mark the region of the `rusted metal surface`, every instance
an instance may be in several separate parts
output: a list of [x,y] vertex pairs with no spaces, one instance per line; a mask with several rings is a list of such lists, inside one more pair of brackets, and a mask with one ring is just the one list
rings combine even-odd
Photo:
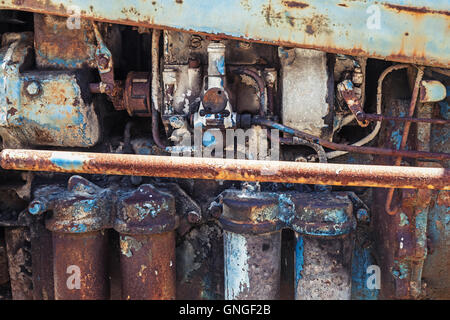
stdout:
[[68,182],[68,190],[55,186],[44,187],[35,191],[35,198],[29,205],[28,211],[34,215],[42,214],[48,211],[54,212],[46,221],[46,227],[53,232],[78,233],[92,232],[111,227],[112,195],[110,189],[102,189],[89,181],[79,176],[72,176]]
[[3,231],[0,235],[0,285],[3,285],[9,282],[8,259],[7,260],[6,245],[5,240],[3,236]]
[[450,120],[444,119],[439,119],[421,118],[405,117],[401,117],[387,116],[380,114],[369,114],[365,113],[360,117],[363,119],[370,121],[386,121],[407,122],[419,122],[424,123],[439,124],[446,125],[450,124]]
[[353,241],[351,234],[337,239],[325,239],[297,236],[297,244],[295,252],[296,256],[295,298],[298,300],[350,300],[351,296],[351,268]]
[[239,234],[227,231],[224,231],[224,249],[225,271],[225,299],[230,300],[272,300],[279,299],[280,289],[281,249],[281,231],[257,235]]
[[[407,112],[408,117],[412,117],[415,112],[420,88],[420,84],[422,80],[424,73],[423,68],[419,68],[417,72],[416,78],[413,90],[409,108],[408,113]],[[395,189],[391,188],[388,192],[386,201],[385,206],[386,212],[391,215],[398,213],[398,208],[393,208],[391,207],[393,196]],[[405,149],[407,143],[409,132],[411,126],[411,122],[406,122],[403,129],[402,137],[400,145],[399,150]],[[395,159],[394,165],[397,166],[401,165],[402,159],[401,155]]]
[[125,84],[124,97],[124,105],[128,112],[130,116],[137,116],[146,117],[151,116],[151,110],[150,87],[150,74],[147,72],[130,72],[127,77]]
[[54,279],[55,281],[55,300],[105,300],[110,298],[107,262],[107,235],[105,230],[100,231],[76,234],[53,232]]
[[427,102],[437,102],[441,101],[445,99],[447,95],[447,90],[445,86],[440,82],[436,80],[422,80],[420,86],[420,102],[424,103]]
[[253,124],[260,125],[279,130],[287,134],[319,144],[330,149],[365,154],[370,154],[386,156],[391,156],[415,158],[442,160],[450,159],[450,154],[446,153],[437,153],[418,151],[409,151],[400,149],[400,150],[381,148],[359,146],[335,143],[289,127],[277,123],[273,121],[261,118],[253,118]]
[[350,80],[346,80],[338,84],[337,88],[339,93],[345,101],[348,107],[355,116],[358,123],[361,127],[367,127],[369,124],[369,122],[363,119],[362,114],[364,114],[363,107],[360,100],[353,89],[353,84]]
[[95,38],[90,21],[84,20],[80,22],[80,28],[74,29],[69,29],[67,25],[67,18],[48,15],[34,14],[34,44],[36,64],[39,69],[67,69],[96,68],[95,55]]
[[182,237],[178,237],[176,252],[177,268],[177,286],[176,291],[177,299],[182,300],[224,300],[224,254],[223,229],[216,223],[212,221],[189,230],[189,232]]
[[54,300],[54,288],[53,265],[52,233],[45,227],[44,217],[38,217],[30,223],[32,264],[33,268],[33,300]]
[[114,226],[115,230],[120,232],[120,243],[121,251],[120,260],[122,276],[122,298],[126,300],[164,300],[175,299],[175,280],[176,276],[175,261],[175,234],[173,230],[178,226],[178,218],[175,214],[175,200],[173,196],[167,193],[160,191],[151,185],[142,185],[135,191],[124,195],[119,198]]
[[[416,299],[427,298],[427,277],[429,277],[434,288],[433,280],[440,279],[442,285],[448,287],[448,282],[445,273],[440,273],[442,266],[436,265],[436,274],[430,272],[426,278],[424,274],[424,266],[433,261],[428,258],[433,246],[432,243],[438,243],[444,239],[437,240],[435,229],[437,219],[435,215],[440,215],[442,211],[448,212],[445,202],[436,206],[436,196],[429,190],[398,190],[393,196],[393,203],[397,204],[398,210],[397,215],[389,215],[383,206],[386,202],[389,190],[383,189],[375,189],[372,205],[375,246],[381,273],[381,284],[380,297],[384,299]],[[439,125],[420,123],[409,137],[406,146],[410,149],[413,145],[419,150],[431,150],[448,151],[448,148],[431,148],[433,139],[431,127],[445,128]],[[380,136],[380,143],[386,146],[400,146],[402,139],[402,129],[401,124],[393,123],[387,123],[386,131]],[[417,108],[417,114],[421,117],[437,116],[430,105],[418,103]],[[407,111],[410,105],[409,100],[402,103],[393,103],[390,113],[397,115]],[[392,164],[396,159],[379,157],[375,163]],[[419,167],[430,166],[441,166],[442,164],[418,161]],[[446,260],[445,253],[441,251],[438,259]],[[448,267],[448,263],[443,262]],[[438,233],[438,237],[442,235]]]
[[160,40],[161,32],[160,30],[153,30],[152,35],[152,50],[151,54],[152,70],[151,96],[152,106],[152,135],[153,139],[158,147],[164,150],[166,146],[160,136],[159,128],[159,124],[160,114],[162,106],[162,94],[160,80],[159,63],[160,65],[159,44]]
[[[279,299],[280,277],[279,273],[281,245],[280,238],[282,228],[289,228],[297,233],[298,239],[295,254],[295,287],[297,299],[350,299],[351,285],[352,232],[355,228],[354,207],[351,198],[358,199],[355,195],[344,193],[267,193],[269,192],[227,190],[220,195],[219,200],[223,207],[219,220],[224,230],[225,258],[225,295],[227,299]],[[276,251],[270,251],[276,245]]]
[[28,210],[31,214],[36,215],[49,211],[53,212],[46,220],[46,226],[52,233],[53,255],[53,268],[55,300],[82,300],[109,299],[109,283],[107,266],[108,256],[108,236],[105,229],[111,226],[112,197],[110,190],[101,188],[79,176],[72,176],[68,182],[67,191],[57,185],[45,186],[35,191],[35,198],[30,204]]
[[[239,38],[253,41],[316,49],[331,52],[365,56],[382,59],[445,67],[450,66],[450,58],[445,49],[446,34],[449,24],[449,9],[446,0],[427,1],[423,0],[408,4],[400,0],[379,1],[359,0],[324,3],[317,0],[293,1],[278,0],[274,1],[235,0],[224,2],[216,1],[205,7],[201,0],[189,1],[169,1],[161,0],[150,2],[143,0],[136,1],[131,5],[117,1],[106,7],[101,0],[80,0],[69,4],[76,5],[82,18],[147,27],[153,26],[170,28],[203,34],[212,34],[222,37]],[[0,8],[30,11],[66,16],[72,15],[73,11],[66,0],[22,0],[5,0],[0,4]],[[193,15],[202,19],[192,19]]]
[[2,136],[4,145],[15,147],[22,145],[40,145],[86,147],[95,145],[100,137],[99,121],[87,93],[86,82],[90,81],[82,72],[60,71],[45,72],[25,71],[31,64],[32,42],[32,33],[8,33],[2,35],[2,42],[3,50],[9,50],[12,54],[0,55],[0,59],[2,62],[0,82],[1,87],[0,98],[2,107],[0,111],[0,132]]
[[28,150],[12,150],[4,149],[0,156],[1,168],[9,170],[45,171],[57,172],[146,176],[187,178],[194,179],[210,179],[270,182],[303,183],[334,185],[433,189],[450,190],[449,180],[450,170],[443,168],[424,168],[336,164],[277,162],[273,161],[255,161],[224,159],[174,157],[87,153]]
[[175,231],[158,234],[146,235],[130,235],[122,234],[120,237],[121,252],[120,261],[122,276],[122,298],[125,300],[171,300],[175,299],[175,279],[176,275],[175,254]]
[[31,259],[30,244],[29,242],[30,238],[29,229],[22,227],[17,228],[5,228],[5,239],[7,252],[9,273],[10,282],[12,294],[12,298],[15,300],[33,300],[33,293],[32,270]]

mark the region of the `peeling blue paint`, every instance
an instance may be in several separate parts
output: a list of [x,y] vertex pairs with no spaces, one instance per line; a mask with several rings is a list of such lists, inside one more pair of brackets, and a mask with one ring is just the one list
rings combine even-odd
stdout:
[[402,227],[410,224],[409,223],[408,217],[405,213],[401,212],[400,215],[400,221],[399,226]]
[[304,261],[304,255],[303,257],[304,250],[303,237],[298,235],[297,236],[297,240],[295,250],[295,292],[297,292],[297,289],[298,281],[303,278],[301,272],[303,271]]
[[77,224],[71,228],[71,232],[76,233],[85,233],[87,230],[87,226],[84,224]]
[[218,72],[222,75],[226,74],[225,73],[225,57],[223,56],[218,60],[216,62],[216,67]]
[[393,142],[394,146],[396,149],[400,149],[401,144],[402,140],[402,133],[400,129],[397,129],[391,133],[391,141]]
[[380,290],[376,289],[372,290],[368,288],[367,283],[368,277],[370,276],[367,272],[369,266],[376,264],[372,257],[372,247],[365,248],[358,243],[356,243],[353,253],[352,264],[352,300],[377,300],[379,295]]
[[394,277],[402,280],[407,278],[408,276],[409,278],[409,266],[407,262],[399,261],[401,262],[395,261],[395,265],[398,267],[397,269],[392,271],[392,274]]
[[69,156],[65,157],[59,156],[52,156],[50,159],[51,163],[58,167],[59,167],[65,170],[80,170],[83,168],[84,160],[85,159],[77,158],[74,156]]

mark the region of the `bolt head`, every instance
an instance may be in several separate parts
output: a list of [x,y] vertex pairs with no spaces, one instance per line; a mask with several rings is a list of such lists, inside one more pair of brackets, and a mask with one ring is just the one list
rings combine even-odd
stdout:
[[195,211],[192,211],[188,213],[187,217],[189,222],[193,224],[199,223],[201,221],[202,217],[200,213]]
[[370,218],[369,215],[368,211],[364,208],[361,208],[357,210],[357,219],[361,221],[369,221]]
[[221,217],[223,209],[222,206],[218,205],[214,205],[210,208],[210,212],[211,216],[212,216],[217,219]]
[[36,81],[31,81],[26,87],[27,93],[32,96],[35,96],[39,94],[40,90],[40,86],[38,82]]

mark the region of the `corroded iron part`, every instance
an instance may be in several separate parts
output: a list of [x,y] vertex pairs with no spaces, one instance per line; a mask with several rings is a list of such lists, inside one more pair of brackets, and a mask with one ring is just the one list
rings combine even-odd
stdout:
[[126,300],[146,299],[151,300],[164,300],[175,299],[176,278],[175,259],[175,229],[178,225],[178,219],[175,208],[175,200],[173,196],[159,190],[151,185],[142,185],[136,190],[125,194],[118,199],[117,206],[117,213],[114,225],[115,230],[120,232],[120,244],[121,250],[120,261],[122,277],[122,298]]
[[53,232],[53,251],[54,261],[53,270],[54,274],[55,296],[55,300],[105,300],[110,298],[108,273],[107,264],[108,239],[105,230],[83,233],[69,233]]
[[122,299],[127,300],[171,300],[175,299],[176,284],[175,243],[175,232],[172,231],[159,234],[141,235],[131,235],[121,234],[120,239],[121,252],[120,257],[120,262],[122,278]]
[[154,156],[68,152],[4,149],[0,155],[0,161],[2,169],[16,170],[100,174],[169,177],[196,179],[228,180],[317,184],[328,185],[382,187],[435,189],[450,190],[449,180],[450,170],[443,168],[427,168],[336,164],[243,160]]

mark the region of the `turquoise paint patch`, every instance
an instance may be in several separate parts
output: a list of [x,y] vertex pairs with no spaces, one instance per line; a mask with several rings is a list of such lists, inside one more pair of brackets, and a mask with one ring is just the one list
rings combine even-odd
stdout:
[[59,156],[52,156],[50,159],[51,163],[65,170],[81,170],[83,167],[84,161],[81,159],[73,157],[67,157],[67,158]]
[[409,221],[407,215],[405,213],[401,212],[400,215],[400,221],[399,226],[401,227],[405,226],[409,224]]
[[76,225],[71,228],[71,232],[78,233],[85,233],[87,230],[87,226],[84,224],[78,224]]
[[399,279],[405,279],[408,277],[409,273],[409,266],[406,262],[402,262],[398,263],[397,261],[394,262],[398,265],[398,269],[392,271],[393,276]]
[[394,146],[396,149],[400,149],[401,144],[402,140],[402,133],[401,133],[399,128],[391,133],[391,141],[393,142]]
[[298,281],[303,278],[302,277],[301,272],[303,271],[304,261],[304,245],[303,238],[304,237],[298,236],[296,245],[295,250],[295,291],[297,291]]
[[214,145],[216,141],[216,139],[214,135],[207,131],[206,131],[203,136],[203,144],[206,148],[207,147]]
[[218,72],[222,75],[226,74],[225,73],[225,57],[222,56],[219,60],[216,61],[216,67]]
[[367,280],[370,275],[367,274],[367,270],[370,265],[374,265],[375,263],[373,260],[371,252],[371,248],[364,248],[358,244],[356,244],[353,254],[352,263],[352,300],[377,300],[380,290],[376,289],[371,290],[367,286]]
[[415,224],[416,228],[416,232],[417,244],[421,247],[426,248],[427,226],[428,217],[428,213],[427,210],[422,210],[416,217]]

